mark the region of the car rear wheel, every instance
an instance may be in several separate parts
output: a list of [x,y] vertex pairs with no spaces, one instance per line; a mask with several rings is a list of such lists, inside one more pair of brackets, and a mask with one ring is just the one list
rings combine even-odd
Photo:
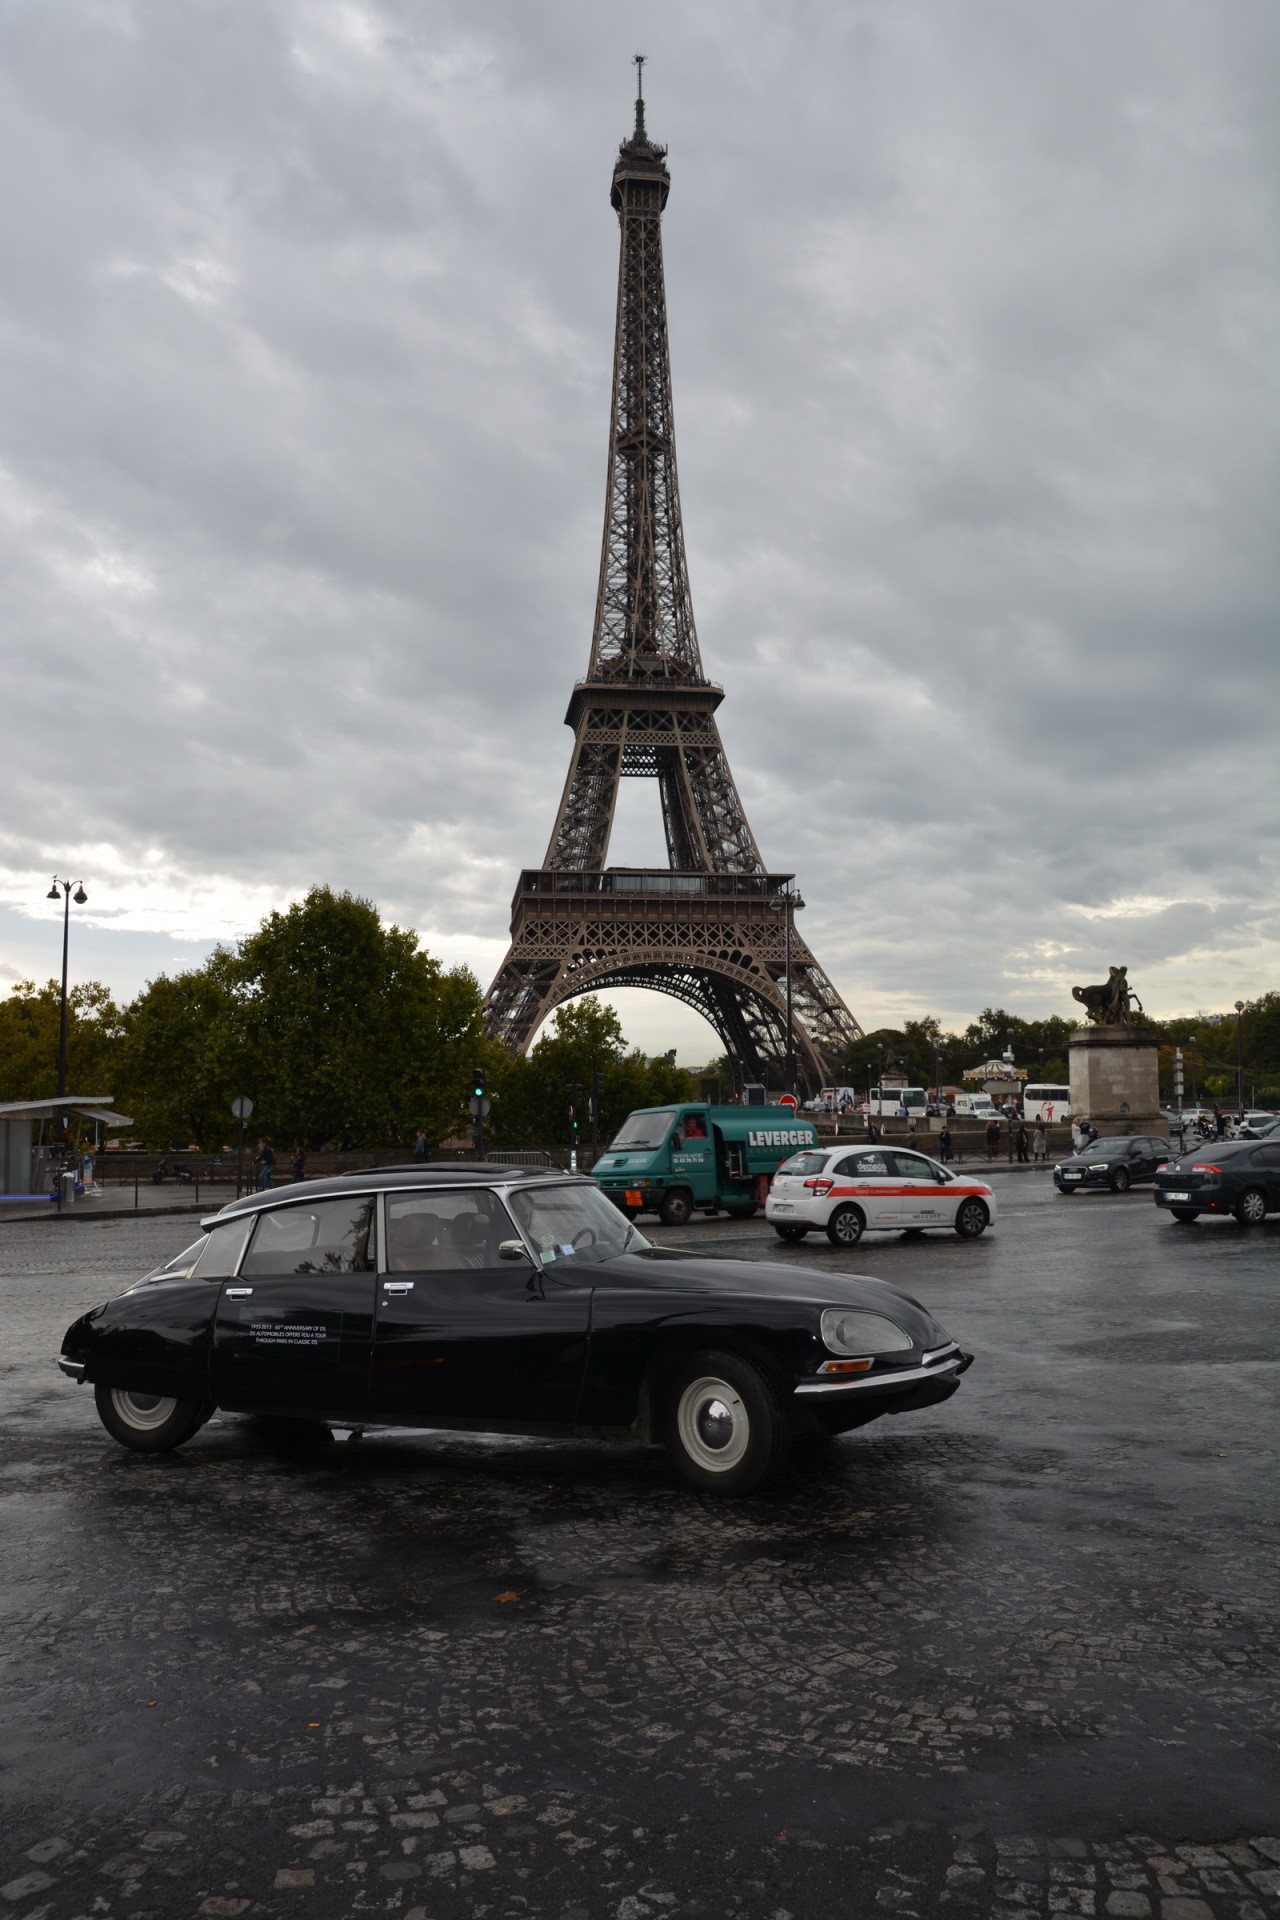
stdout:
[[1113,1173],[1110,1180],[1110,1187],[1113,1192],[1121,1193],[1129,1190],[1131,1183],[1131,1178],[1127,1169],[1122,1167],[1116,1169]]
[[1194,1221],[1199,1217],[1199,1209],[1177,1207],[1171,1209],[1173,1217],[1176,1221],[1187,1223]]
[[1235,1217],[1240,1224],[1248,1226],[1261,1225],[1265,1222],[1268,1209],[1266,1195],[1261,1189],[1251,1188],[1246,1190],[1235,1207]]
[[954,1222],[956,1234],[965,1239],[980,1237],[984,1233],[989,1222],[988,1210],[981,1200],[971,1197],[960,1204]]
[[683,1226],[690,1220],[693,1210],[691,1198],[687,1192],[677,1190],[669,1193],[665,1196],[659,1209],[659,1214],[662,1222],[670,1226]]
[[95,1388],[95,1402],[100,1419],[113,1438],[126,1447],[141,1452],[165,1452],[180,1446],[195,1433],[208,1417],[208,1410],[198,1402],[98,1384]]
[[798,1243],[805,1237],[808,1231],[807,1227],[799,1224],[774,1222],[774,1229],[779,1238],[790,1243]]
[[708,1351],[688,1356],[670,1377],[663,1403],[662,1437],[671,1461],[684,1481],[700,1491],[727,1497],[746,1494],[777,1473],[786,1462],[790,1441],[786,1413],[778,1386],[762,1369],[744,1356],[726,1351]]
[[863,1215],[856,1207],[849,1205],[840,1207],[831,1215],[826,1227],[826,1235],[833,1245],[844,1248],[856,1246],[862,1237],[865,1227]]

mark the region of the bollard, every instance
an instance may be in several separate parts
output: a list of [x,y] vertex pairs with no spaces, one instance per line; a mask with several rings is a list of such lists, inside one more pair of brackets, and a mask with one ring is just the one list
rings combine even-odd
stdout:
[[134,1185],[135,1189],[134,1200],[134,1207],[136,1211],[139,1203],[138,1188],[138,1172],[135,1165],[135,1172]]

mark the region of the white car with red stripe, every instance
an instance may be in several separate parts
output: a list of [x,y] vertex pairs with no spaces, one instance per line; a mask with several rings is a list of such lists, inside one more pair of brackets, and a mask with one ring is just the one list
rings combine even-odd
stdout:
[[892,1231],[916,1234],[931,1228],[950,1229],[966,1239],[978,1238],[997,1215],[994,1194],[987,1184],[958,1174],[918,1152],[887,1145],[802,1150],[783,1163],[776,1174],[766,1202],[766,1217],[782,1239],[797,1243],[810,1231],[822,1229],[835,1247],[854,1247],[866,1231]]

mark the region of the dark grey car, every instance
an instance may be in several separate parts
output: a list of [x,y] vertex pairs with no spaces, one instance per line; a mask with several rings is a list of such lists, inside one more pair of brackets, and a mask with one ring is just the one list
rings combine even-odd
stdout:
[[1154,1180],[1156,1174],[1170,1159],[1172,1150],[1167,1140],[1153,1135],[1099,1139],[1076,1155],[1054,1166],[1054,1182],[1060,1192],[1067,1194],[1083,1189],[1101,1189],[1117,1192],[1127,1191],[1132,1185]]

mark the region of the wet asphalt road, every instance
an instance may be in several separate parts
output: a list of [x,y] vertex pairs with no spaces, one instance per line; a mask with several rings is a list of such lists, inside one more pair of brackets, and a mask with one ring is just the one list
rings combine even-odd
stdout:
[[1041,1173],[996,1175],[1003,1217],[984,1241],[869,1239],[850,1257],[817,1240],[785,1250],[763,1223],[698,1222],[653,1238],[750,1258],[856,1269],[905,1285],[979,1358],[946,1406],[881,1422],[809,1455],[766,1495],[726,1506],[680,1489],[656,1450],[388,1433],[302,1455],[267,1446],[245,1421],[218,1417],[182,1452],[156,1461],[123,1453],[98,1427],[90,1398],[50,1365],[68,1321],[191,1237],[184,1219],[1,1226],[0,1916],[37,1920],[182,1914],[623,1919],[694,1916],[1154,1914],[1157,1920],[1254,1920],[1280,1912],[1280,1841],[1273,1725],[1277,1590],[1273,1558],[1280,1225],[1172,1227],[1146,1194],[1058,1199]]

